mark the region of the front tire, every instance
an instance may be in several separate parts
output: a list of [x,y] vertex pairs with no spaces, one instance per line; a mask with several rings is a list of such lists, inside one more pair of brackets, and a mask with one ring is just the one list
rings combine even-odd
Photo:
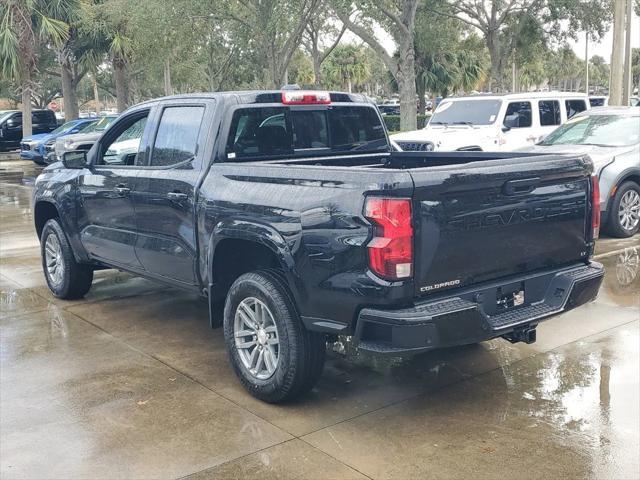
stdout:
[[50,219],[43,228],[41,236],[41,253],[43,269],[47,284],[54,296],[63,299],[76,299],[84,297],[91,287],[93,276],[93,267],[76,262],[72,249],[58,219]]
[[640,227],[640,186],[632,181],[626,181],[620,185],[612,199],[608,221],[607,230],[610,235],[620,238],[627,238],[632,236],[637,233]]
[[228,292],[224,313],[224,334],[229,357],[236,374],[247,391],[257,398],[270,403],[278,403],[293,399],[311,389],[321,375],[325,359],[326,343],[324,336],[305,329],[296,310],[293,299],[281,273],[277,271],[265,270],[244,274],[235,281]]

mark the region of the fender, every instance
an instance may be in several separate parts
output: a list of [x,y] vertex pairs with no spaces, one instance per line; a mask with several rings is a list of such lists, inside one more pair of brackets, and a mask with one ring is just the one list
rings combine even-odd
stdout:
[[85,249],[80,239],[77,222],[77,190],[75,185],[71,180],[64,183],[54,191],[45,186],[41,188],[38,185],[34,194],[34,217],[36,204],[45,203],[53,206],[57,211],[59,215],[59,219],[71,245],[75,260],[81,263],[86,263],[90,261]]
[[290,247],[280,232],[270,225],[250,220],[227,218],[215,225],[209,239],[206,252],[200,252],[206,256],[206,272],[202,272],[202,277],[208,288],[208,295],[211,300],[214,287],[210,274],[213,270],[213,263],[217,246],[222,240],[235,239],[254,242],[267,248],[274,253],[285,275],[288,285],[292,292],[297,305],[301,304],[300,300],[305,296],[305,289],[296,265],[294,257]]
[[[634,177],[635,181],[638,182],[640,178],[640,167],[633,166],[625,169],[616,176],[615,180],[612,184],[612,189],[613,187],[617,188],[622,182],[626,180],[630,177]],[[606,205],[605,210],[608,210],[611,197],[611,190],[608,192],[606,192]],[[611,162],[602,169],[600,173],[601,178],[608,166],[615,165],[615,162]],[[603,195],[603,192],[600,193]]]

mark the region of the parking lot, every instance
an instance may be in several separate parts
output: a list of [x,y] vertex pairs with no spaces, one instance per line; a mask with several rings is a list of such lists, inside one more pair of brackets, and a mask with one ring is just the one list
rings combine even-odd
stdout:
[[221,329],[210,330],[205,300],[114,270],[97,271],[92,290],[83,300],[68,302],[52,298],[42,274],[38,242],[32,224],[30,204],[31,186],[38,170],[25,161],[0,161],[0,401],[0,477],[9,478],[318,478],[587,478],[640,479],[640,234],[626,240],[603,238],[598,245],[596,257],[608,270],[598,300],[539,325],[536,344],[511,344],[503,339],[401,359],[363,355],[334,345],[319,384],[310,394],[288,405],[268,405],[245,393],[227,361]]

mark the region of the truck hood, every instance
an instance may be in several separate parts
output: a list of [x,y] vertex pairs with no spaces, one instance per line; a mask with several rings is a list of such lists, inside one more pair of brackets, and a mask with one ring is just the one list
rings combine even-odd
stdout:
[[560,154],[583,155],[589,155],[594,164],[594,172],[598,173],[607,165],[613,161],[615,157],[631,152],[636,147],[632,146],[616,147],[606,147],[591,145],[533,145],[518,149],[517,152],[525,152],[547,154]]
[[474,144],[474,138],[492,138],[496,137],[496,128],[492,125],[475,126],[459,125],[439,126],[428,126],[423,129],[391,135],[391,139],[395,141],[432,142],[437,150],[453,150]]

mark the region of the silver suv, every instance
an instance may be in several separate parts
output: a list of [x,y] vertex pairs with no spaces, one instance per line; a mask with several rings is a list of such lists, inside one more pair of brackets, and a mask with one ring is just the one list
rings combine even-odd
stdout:
[[609,234],[616,237],[629,237],[637,233],[640,227],[640,107],[602,107],[592,109],[575,116],[550,134],[541,142],[534,146],[519,150],[541,153],[584,153],[589,155],[594,163],[595,169],[594,173],[599,177],[601,217],[604,227]]

